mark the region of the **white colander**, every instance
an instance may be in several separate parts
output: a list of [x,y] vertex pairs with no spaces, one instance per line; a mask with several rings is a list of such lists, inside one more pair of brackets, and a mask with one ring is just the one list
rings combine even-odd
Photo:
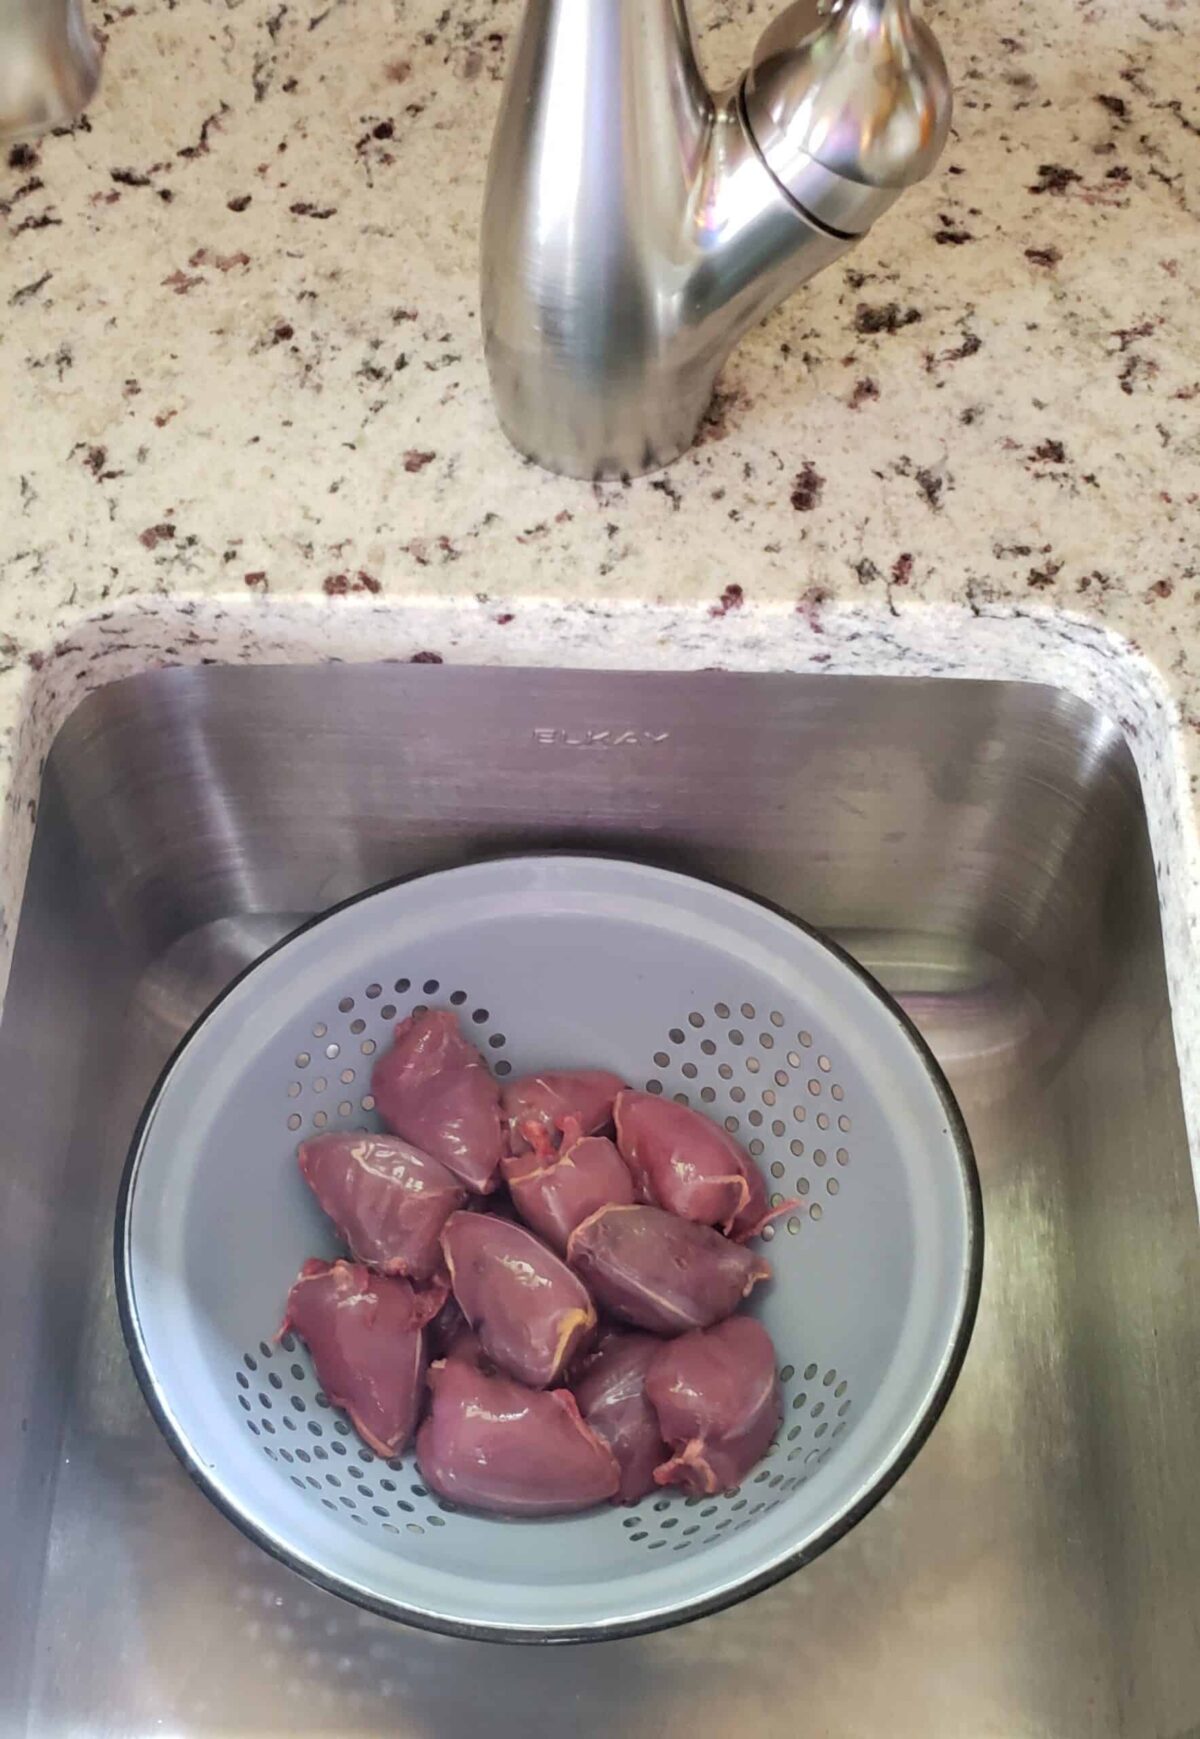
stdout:
[[[246,1533],[318,1583],[380,1612],[450,1632],[516,1640],[581,1639],[643,1631],[719,1608],[804,1564],[862,1516],[908,1464],[946,1401],[969,1341],[981,1275],[982,1229],[978,1182],[963,1123],[937,1066],[901,1012],[867,975],[825,939],[750,898],[679,874],[603,857],[553,856],[494,860],[379,889],[315,921],[251,967],[202,1018],[166,1068],[133,1142],[117,1215],[117,1284],[129,1348],[149,1404],[190,1474]],[[507,1522],[458,1511],[424,1489],[412,1453],[386,1463],[368,1452],[319,1390],[303,1346],[274,1339],[289,1288],[305,1257],[336,1254],[336,1242],[294,1162],[297,1140],[320,1129],[378,1127],[368,1081],[396,1020],[422,1005],[452,1006],[499,1076],[553,1066],[598,1066],[720,1118],[756,1156],[776,1193],[800,1199],[765,1246],[776,1275],[751,1298],[779,1353],[786,1415],[776,1444],[741,1489],[704,1499],[672,1493],[567,1519]]]

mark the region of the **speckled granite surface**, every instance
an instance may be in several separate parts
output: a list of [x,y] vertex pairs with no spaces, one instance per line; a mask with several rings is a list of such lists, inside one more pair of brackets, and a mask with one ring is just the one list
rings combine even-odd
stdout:
[[[1126,725],[1148,787],[1179,1025],[1192,1068],[1200,1069],[1195,806],[1200,793],[1200,112],[1194,15],[1181,0],[931,4],[959,89],[956,129],[941,173],[906,199],[855,252],[785,306],[734,355],[699,448],[664,475],[596,488],[543,475],[508,449],[491,416],[475,311],[476,229],[488,137],[520,0],[220,0],[138,0],[92,13],[107,42],[103,95],[78,128],[0,156],[0,403],[0,747],[9,817],[0,852],[0,897],[10,931],[31,832],[39,765],[58,725],[88,687],[147,665],[212,657],[239,659],[396,656],[825,669],[909,669],[1044,677],[1099,700]],[[760,0],[696,0],[707,62],[717,79],[735,74],[768,10]]]

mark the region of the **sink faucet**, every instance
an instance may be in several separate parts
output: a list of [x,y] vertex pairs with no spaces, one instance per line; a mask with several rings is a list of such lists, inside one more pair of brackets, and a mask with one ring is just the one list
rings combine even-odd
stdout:
[[94,95],[100,72],[99,52],[84,17],[80,0],[0,0],[0,142],[23,138],[75,120]]
[[685,0],[527,0],[490,157],[482,234],[482,312],[487,362],[501,423],[517,448],[551,470],[586,478],[638,474],[668,464],[690,446],[709,403],[718,371],[738,339],[795,289],[847,250],[908,186],[927,176],[941,152],[950,124],[951,90],[939,45],[905,0],[796,0],[765,30],[746,76],[729,91],[712,93],[700,70]]

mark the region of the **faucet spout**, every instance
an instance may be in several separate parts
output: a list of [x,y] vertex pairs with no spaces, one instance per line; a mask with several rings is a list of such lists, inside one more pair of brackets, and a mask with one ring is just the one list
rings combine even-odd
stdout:
[[[685,0],[528,0],[496,132],[489,172],[482,235],[482,310],[487,361],[501,422],[518,449],[550,469],[585,478],[635,474],[667,464],[691,445],[725,357],[743,333],[800,284],[843,252],[896,192],[846,178],[846,154],[826,163],[821,67],[813,71],[802,49],[807,39],[827,50],[831,23],[807,0],[782,15],[792,25],[758,76],[715,96],[700,73]],[[784,98],[790,80],[819,121],[817,133],[793,117]],[[766,147],[754,134],[748,104],[752,97],[770,119]],[[907,0],[840,0],[833,21],[863,5],[907,7]],[[863,50],[857,38],[838,65],[852,59]],[[808,6],[817,24],[792,16]]]

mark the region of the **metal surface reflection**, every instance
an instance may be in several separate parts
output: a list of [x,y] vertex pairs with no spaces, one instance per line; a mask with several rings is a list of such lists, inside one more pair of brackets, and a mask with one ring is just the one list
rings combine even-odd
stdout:
[[516,447],[553,470],[586,477],[639,473],[668,463],[691,444],[723,361],[742,334],[792,291],[844,252],[901,193],[933,168],[949,128],[951,100],[947,71],[932,33],[910,11],[909,0],[802,0],[786,9],[759,45],[743,87],[710,94],[698,63],[685,0],[528,0],[509,73],[490,161],[482,233],[482,309],[487,359],[500,420]]
[[[6,1133],[0,1181],[0,1731],[33,1735],[397,1734],[402,1739],[478,1739],[482,1715],[503,1739],[567,1719],[581,1739],[834,1733],[841,1738],[1184,1736],[1200,1724],[1199,1251],[1142,798],[1120,733],[1079,702],[1033,687],[938,681],[329,667],[161,672],[100,691],[69,721],[51,760],[0,1050]],[[143,1407],[119,1334],[109,1279],[113,1193],[133,1121],[167,1053],[218,988],[306,913],[388,877],[498,848],[591,844],[738,881],[837,933],[904,1001],[943,1058],[970,1124],[985,1188],[989,1251],[979,1326],[960,1383],[928,1446],[881,1507],[826,1556],[779,1588],[718,1618],[638,1641],[540,1652],[460,1643],[404,1631],[316,1591],[254,1549],[192,1488]]]

